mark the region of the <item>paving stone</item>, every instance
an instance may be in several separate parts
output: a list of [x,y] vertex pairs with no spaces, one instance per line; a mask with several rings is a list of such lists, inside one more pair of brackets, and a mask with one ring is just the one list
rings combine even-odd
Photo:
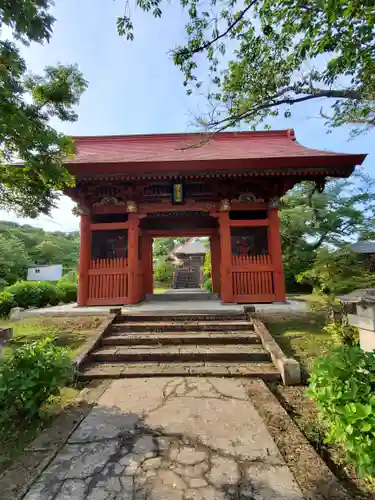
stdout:
[[302,496],[292,475],[281,456],[265,425],[250,400],[240,379],[183,377],[173,378],[141,378],[115,380],[99,399],[93,409],[25,496],[25,500],[228,500],[236,499],[248,500],[302,500]]
[[177,458],[178,462],[184,465],[192,465],[197,464],[202,462],[207,458],[207,454],[203,451],[199,451],[194,448],[190,447],[183,447],[179,452],[177,456]]
[[109,412],[102,408],[98,407],[94,407],[78,428],[74,431],[69,440],[70,443],[84,442],[97,440],[110,439],[116,437],[120,434],[125,432],[132,432],[140,420],[138,415],[130,413],[125,414],[114,409]]
[[258,500],[304,500],[303,496],[300,491],[290,471],[287,466],[272,466],[261,464],[254,464],[247,470],[249,481],[249,483],[253,489],[253,496]]
[[210,482],[218,486],[223,485],[236,484],[240,479],[240,471],[239,464],[229,458],[225,457],[217,457],[213,456],[211,463],[211,468],[207,475]]

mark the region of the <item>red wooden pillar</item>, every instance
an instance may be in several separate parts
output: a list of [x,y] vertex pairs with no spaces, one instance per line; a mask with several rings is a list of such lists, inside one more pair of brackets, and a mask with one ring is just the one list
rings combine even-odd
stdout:
[[232,284],[232,275],[231,271],[232,265],[232,260],[231,237],[230,230],[229,213],[225,211],[219,213],[219,223],[220,245],[220,255],[221,263],[220,267],[221,285],[221,301],[225,303],[229,303],[234,302]]
[[90,216],[85,214],[86,215],[81,215],[80,222],[80,242],[79,265],[78,297],[78,306],[86,306],[89,298],[89,278],[88,273],[91,255],[91,239],[90,220]]
[[140,221],[138,214],[129,214],[128,244],[128,267],[129,301],[130,304],[135,304],[139,302],[141,289],[141,276],[139,270],[139,219]]
[[220,294],[220,238],[219,234],[216,234],[210,237],[211,266],[212,292]]
[[148,232],[143,232],[142,237],[142,259],[143,281],[143,294],[153,293],[153,266],[152,243],[152,238],[146,233]]
[[286,302],[284,271],[282,259],[282,251],[280,229],[280,222],[277,208],[270,208],[268,212],[269,226],[268,232],[269,250],[274,271],[274,286],[275,300],[281,302]]

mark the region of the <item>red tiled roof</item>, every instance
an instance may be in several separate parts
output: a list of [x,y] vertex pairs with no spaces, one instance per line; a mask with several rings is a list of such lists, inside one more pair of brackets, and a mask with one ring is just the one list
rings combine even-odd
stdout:
[[76,149],[76,156],[67,163],[85,164],[100,163],[147,163],[205,161],[228,160],[292,158],[341,157],[352,158],[353,165],[362,163],[366,155],[348,155],[307,148],[297,143],[295,139],[293,130],[282,130],[280,131],[248,132],[228,132],[216,134],[209,140],[202,143],[206,136],[198,134],[166,134],[144,135],[82,137],[75,137]]

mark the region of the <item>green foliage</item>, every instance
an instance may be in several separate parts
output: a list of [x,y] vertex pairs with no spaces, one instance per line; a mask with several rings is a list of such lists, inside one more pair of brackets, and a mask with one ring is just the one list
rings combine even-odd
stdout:
[[22,282],[18,282],[6,288],[5,292],[12,295],[16,304],[20,307],[24,308],[37,307],[35,308],[43,307],[47,305],[55,305],[59,303],[60,299],[57,287],[51,283],[45,282],[30,282],[24,281]]
[[[74,271],[77,266],[79,247],[79,234],[75,232],[71,233],[55,232],[47,232],[42,229],[33,227],[28,225],[22,225],[12,222],[0,221],[0,282],[10,285],[19,280],[22,280],[26,278],[27,267],[31,265],[43,265],[62,264],[65,271],[70,272]],[[69,280],[75,280],[73,276]]]
[[158,264],[154,266],[154,280],[158,283],[169,284],[172,282],[174,270],[175,269],[173,265],[171,263],[164,260],[161,260]]
[[[316,256],[320,248],[329,246],[331,250],[339,249],[356,234],[360,238],[371,228],[375,213],[375,191],[374,180],[359,171],[349,179],[333,180],[328,182],[323,193],[319,193],[313,182],[304,182],[298,185],[283,197],[280,215],[285,275],[287,288],[289,292],[298,290],[301,286],[297,284],[296,277],[307,270],[315,267]],[[311,278],[302,280],[306,291],[315,286],[315,282]],[[358,261],[362,258],[357,254]],[[355,264],[356,271],[359,264]]]
[[[58,198],[57,191],[72,184],[72,178],[63,165],[64,159],[75,151],[72,139],[54,130],[50,125],[50,120],[75,121],[77,117],[74,109],[87,85],[80,71],[75,65],[66,66],[46,67],[43,75],[28,74],[25,61],[21,56],[19,44],[44,43],[50,41],[54,20],[49,12],[52,2],[48,0],[24,0],[15,2],[2,2],[0,9],[0,29],[5,36],[0,42],[0,57],[2,62],[0,72],[0,142],[2,146],[0,155],[0,206],[34,218],[40,213],[48,214]],[[12,164],[15,159],[22,162],[15,168]]]
[[[191,94],[194,90],[202,94],[202,82],[197,77],[202,75],[202,64],[208,73],[205,83],[211,103],[207,117],[202,117],[200,121],[209,131],[218,131],[245,121],[253,127],[282,113],[288,119],[292,114],[293,105],[311,100],[326,98],[320,113],[330,127],[338,127],[345,123],[354,124],[353,135],[375,125],[375,57],[375,9],[374,2],[361,0],[328,2],[311,0],[306,7],[298,0],[264,0],[260,2],[253,0],[240,1],[210,0],[204,3],[193,0],[179,0],[187,18],[185,26],[186,42],[173,50],[174,62],[184,74],[187,93]],[[167,0],[156,0],[152,1],[136,0],[136,6],[156,17],[160,17]],[[133,41],[135,31],[127,8],[126,15],[117,19],[118,33]]]
[[0,317],[7,317],[9,314],[11,309],[17,305],[15,301],[14,297],[15,296],[10,293],[6,292],[1,292],[0,295]]
[[359,333],[358,328],[352,326],[343,321],[341,322],[330,322],[324,326],[323,331],[331,336],[335,344],[341,346],[355,346],[359,345]]
[[60,302],[68,303],[77,301],[77,284],[62,280],[55,284],[48,282],[34,282],[20,281],[6,288],[5,291],[0,293],[0,317],[7,317],[12,307],[33,308],[38,308],[50,305],[56,305]]
[[155,238],[153,242],[153,253],[154,257],[167,257],[177,245],[181,244],[186,242],[189,238],[185,237],[180,237],[176,238],[172,237],[165,238]]
[[208,278],[204,280],[203,287],[204,289],[210,292],[212,292],[212,279],[210,278]]
[[313,366],[308,393],[315,402],[322,418],[328,429],[327,440],[342,445],[347,454],[348,460],[354,464],[360,476],[375,476],[375,354],[362,351],[359,347],[343,347],[334,349],[331,353],[324,357],[316,360]]
[[204,265],[203,272],[205,278],[211,278],[211,252],[207,252],[205,255],[204,261]]
[[78,287],[76,283],[61,280],[56,284],[59,301],[66,303],[75,302],[77,301],[77,297]]
[[375,285],[375,276],[369,273],[363,263],[359,254],[350,251],[346,246],[339,250],[331,251],[327,248],[322,248],[316,253],[316,257],[312,267],[300,274],[297,278],[298,281],[309,283],[317,293],[330,297],[332,297],[350,292],[354,289],[371,287]]
[[48,401],[50,397],[58,394],[61,386],[72,380],[73,370],[67,348],[56,347],[52,338],[48,337],[40,341],[26,344],[11,352],[0,367],[0,433],[9,432],[10,427],[16,427],[25,421],[29,422],[43,415],[43,405]]
[[31,263],[31,259],[23,242],[13,234],[7,234],[2,233],[0,228],[0,279],[4,285],[13,283],[19,279],[26,279],[27,268]]

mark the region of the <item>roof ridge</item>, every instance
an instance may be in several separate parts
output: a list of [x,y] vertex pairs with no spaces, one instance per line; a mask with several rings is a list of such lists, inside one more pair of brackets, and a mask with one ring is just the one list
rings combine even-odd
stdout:
[[[190,137],[201,137],[207,135],[206,133],[197,131],[195,132],[171,133],[133,134],[100,135],[94,136],[72,136],[73,139],[78,141],[83,140],[98,142],[107,139],[112,140],[131,139],[135,140],[150,139],[158,139],[162,140],[168,138],[177,138],[175,139]],[[250,131],[242,131],[220,132],[215,133],[212,137],[222,139],[226,137],[234,138],[235,137],[242,138],[240,137],[273,136],[280,136],[289,138],[295,141],[295,134],[293,129],[278,129],[274,130]]]

